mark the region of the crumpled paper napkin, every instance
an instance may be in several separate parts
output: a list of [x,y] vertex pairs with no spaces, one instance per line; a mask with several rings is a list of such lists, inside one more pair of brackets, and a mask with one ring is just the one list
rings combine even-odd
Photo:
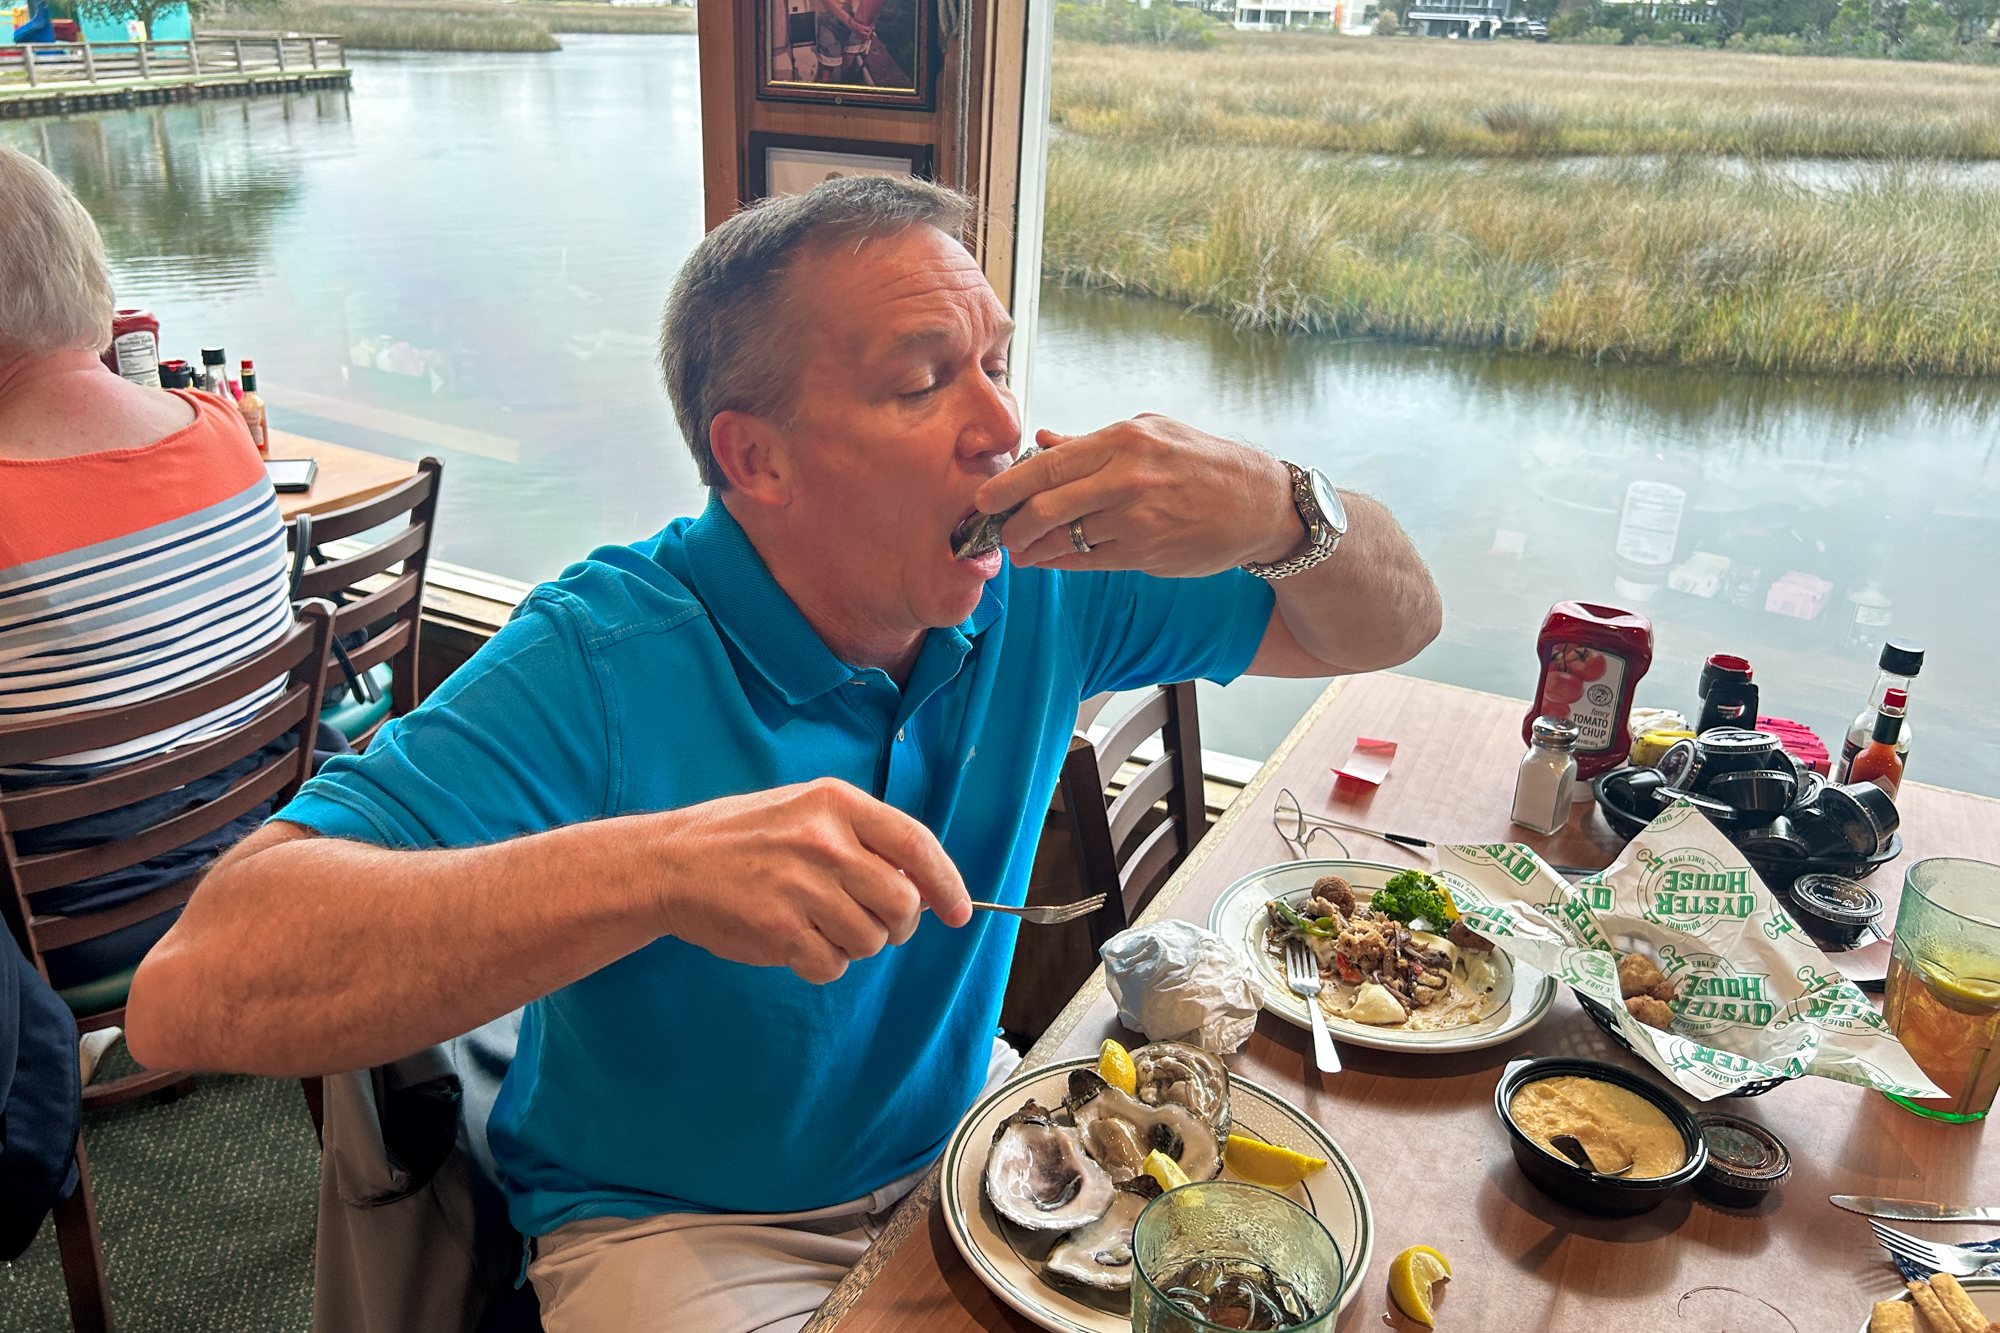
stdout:
[[1118,933],[1101,947],[1107,985],[1125,1026],[1144,1033],[1149,1041],[1180,1040],[1219,1054],[1233,1053],[1251,1035],[1263,1000],[1263,985],[1245,958],[1222,937],[1186,921],[1170,919]]

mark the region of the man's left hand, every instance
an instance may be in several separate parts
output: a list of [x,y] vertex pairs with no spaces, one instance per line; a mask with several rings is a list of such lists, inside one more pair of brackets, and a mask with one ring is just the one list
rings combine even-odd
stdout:
[[[1207,434],[1164,416],[1148,414],[1079,436],[1037,432],[1043,451],[985,482],[974,499],[982,511],[994,514],[1026,501],[1002,531],[1015,565],[1064,569],[1132,569],[1167,578],[1202,577],[1245,563],[1280,561],[1304,545],[1306,534],[1292,501],[1290,475],[1282,462],[1242,445]],[[1078,520],[1091,551],[1079,552],[1072,539],[1071,524]]]

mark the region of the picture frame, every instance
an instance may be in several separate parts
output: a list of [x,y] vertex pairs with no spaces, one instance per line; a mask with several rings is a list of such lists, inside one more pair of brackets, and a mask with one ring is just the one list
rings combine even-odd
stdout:
[[935,0],[745,0],[756,7],[756,96],[759,100],[930,111],[934,109],[936,75]]
[[932,178],[934,154],[933,145],[843,139],[752,131],[748,136],[748,199],[798,194],[836,175],[887,176],[928,180]]

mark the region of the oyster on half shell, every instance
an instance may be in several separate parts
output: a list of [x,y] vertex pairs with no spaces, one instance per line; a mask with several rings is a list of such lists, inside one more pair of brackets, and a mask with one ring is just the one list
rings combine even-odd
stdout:
[[1102,1217],[1070,1233],[1051,1250],[1044,1266],[1044,1276],[1101,1290],[1129,1290],[1134,1274],[1133,1236],[1137,1220],[1149,1200],[1161,1192],[1157,1182],[1143,1175],[1121,1186]]
[[1220,1174],[1223,1136],[1207,1121],[1186,1106],[1173,1101],[1152,1107],[1112,1086],[1091,1069],[1075,1069],[1069,1076],[1066,1105],[1083,1145],[1115,1182],[1127,1180],[1138,1174],[1147,1152],[1157,1149],[1176,1161],[1191,1181],[1209,1180]]
[[1087,1153],[1077,1130],[1054,1122],[1053,1112],[1031,1101],[1001,1123],[989,1151],[984,1174],[985,1192],[998,1213],[1012,1222],[1035,1231],[1067,1231],[1097,1220],[1111,1204],[1116,1191],[1111,1175]]
[[1227,1136],[1232,1124],[1228,1070],[1218,1056],[1190,1043],[1160,1040],[1130,1052],[1137,1077],[1137,1097],[1151,1107],[1170,1102],[1182,1104],[1211,1123],[1219,1135]]

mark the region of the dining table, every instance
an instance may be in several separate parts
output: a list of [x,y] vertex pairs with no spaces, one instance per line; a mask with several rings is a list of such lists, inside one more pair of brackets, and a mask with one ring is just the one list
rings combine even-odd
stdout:
[[[1688,1333],[1848,1333],[1865,1327],[1873,1302],[1899,1296],[1902,1283],[1861,1217],[1833,1207],[1828,1196],[1845,1193],[2000,1206],[2000,1145],[1982,1124],[1946,1124],[1920,1116],[1865,1087],[1809,1075],[1758,1095],[1701,1103],[1670,1089],[1693,1109],[1723,1110],[1761,1124],[1790,1148],[1792,1174],[1756,1208],[1719,1207],[1684,1186],[1651,1212],[1615,1220],[1577,1212],[1542,1193],[1521,1174],[1495,1107],[1495,1088],[1507,1063],[1531,1055],[1584,1057],[1659,1076],[1603,1033],[1565,989],[1543,1021],[1501,1045],[1457,1054],[1414,1054],[1340,1045],[1342,1072],[1322,1075],[1313,1066],[1310,1033],[1264,1011],[1247,1043],[1225,1059],[1233,1072],[1281,1093],[1325,1129],[1351,1161],[1371,1200],[1377,1230],[1372,1259],[1337,1329],[1421,1329],[1389,1299],[1390,1259],[1410,1245],[1434,1246],[1451,1266],[1434,1299],[1437,1330],[1558,1330],[1567,1333],[1684,1330]],[[1592,870],[1612,864],[1625,845],[1591,802],[1576,803],[1564,828],[1542,837],[1508,822],[1527,702],[1392,672],[1337,679],[1320,696],[1134,923],[1178,918],[1204,925],[1217,898],[1244,875],[1296,858],[1272,820],[1281,793],[1290,792],[1305,812],[1441,844],[1525,843],[1551,864]],[[1036,1328],[987,1289],[957,1251],[943,1221],[936,1168],[888,1220],[877,1239],[805,1327],[808,1333],[953,1333]],[[1903,851],[1870,878],[1892,920],[1907,865],[1936,855],[1992,859],[2000,846],[2000,800],[1906,781],[1898,796]],[[1099,967],[1025,1056],[1024,1069],[1098,1053],[1102,1041],[1144,1042],[1121,1024]],[[1310,854],[1435,869],[1426,851],[1342,831],[1343,849],[1315,837]],[[1396,742],[1390,773],[1374,788],[1336,781],[1331,771],[1363,737]],[[1889,947],[1883,943],[1832,957],[1857,982],[1882,977]],[[1902,1224],[1940,1242],[1993,1238],[2000,1224]]]
[[405,460],[273,429],[268,431],[268,458],[274,460],[311,458],[319,464],[312,485],[306,492],[281,492],[278,496],[282,520],[288,521],[303,512],[318,516],[371,499],[417,475],[417,465]]

